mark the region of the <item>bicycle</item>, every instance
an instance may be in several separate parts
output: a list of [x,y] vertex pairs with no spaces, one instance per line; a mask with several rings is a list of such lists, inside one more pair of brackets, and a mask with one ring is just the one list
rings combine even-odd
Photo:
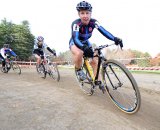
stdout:
[[[113,44],[109,45],[102,45],[94,49],[94,52],[98,52],[94,56],[94,57],[98,57],[98,63],[97,72],[95,76],[89,61],[91,59],[84,56],[83,59],[83,64],[82,68],[84,72],[86,75],[86,79],[82,81],[79,78],[75,70],[76,78],[77,80],[81,89],[84,93],[88,95],[92,95],[95,91],[97,86],[99,86],[99,88],[103,93],[107,92],[110,98],[117,107],[122,111],[128,114],[132,114],[137,112],[140,108],[141,104],[141,96],[136,81],[132,75],[126,67],[121,63],[115,60],[111,59],[107,59],[103,56],[102,49],[111,46],[116,44]],[[98,80],[98,77],[101,70],[101,72],[102,80]],[[101,88],[101,85],[104,85],[104,89]]]
[[8,73],[11,69],[12,67],[12,70],[16,73],[20,75],[21,73],[21,69],[17,62],[16,63],[16,59],[8,56],[5,61],[6,61],[5,66],[1,68],[1,71],[4,73]]
[[56,63],[51,62],[50,58],[54,56],[52,55],[45,55],[43,59],[41,55],[41,60],[42,58],[41,62],[39,66],[37,65],[36,64],[36,69],[38,73],[40,76],[41,77],[45,79],[47,74],[55,80],[59,82],[60,78],[60,74]]

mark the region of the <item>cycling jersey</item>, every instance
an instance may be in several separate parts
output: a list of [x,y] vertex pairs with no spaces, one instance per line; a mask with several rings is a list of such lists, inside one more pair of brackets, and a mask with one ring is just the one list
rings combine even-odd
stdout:
[[38,44],[38,41],[35,41],[33,53],[34,53],[40,56],[40,55],[43,56],[44,54],[44,50],[46,49],[52,53],[55,54],[55,52],[53,52],[50,48],[50,46],[49,48],[47,44],[43,42],[40,44]]
[[16,53],[14,52],[10,49],[9,48],[7,49],[1,48],[0,52],[2,60],[3,59],[4,59],[8,56],[5,54],[10,54],[8,55],[16,57],[18,55],[14,54]]
[[35,41],[34,48],[34,49],[38,49],[44,51],[44,48],[45,50],[48,46],[46,43],[42,42],[41,46],[40,44],[39,46],[38,41]]
[[107,38],[113,41],[114,41],[114,37],[111,33],[106,30],[99,24],[97,20],[93,19],[91,19],[88,25],[83,25],[81,21],[81,19],[77,19],[72,23],[71,28],[72,26],[72,34],[71,34],[72,36],[69,42],[69,44],[70,46],[74,44],[79,48],[82,48],[84,44],[88,44],[89,47],[91,45],[88,40],[92,35],[92,33],[95,27],[102,35],[103,35]]

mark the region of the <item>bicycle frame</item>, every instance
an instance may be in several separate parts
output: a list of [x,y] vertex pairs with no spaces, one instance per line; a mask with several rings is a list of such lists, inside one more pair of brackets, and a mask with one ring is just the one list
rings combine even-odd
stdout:
[[[102,58],[105,58],[101,56],[101,52],[102,51],[98,50],[98,54],[97,54],[93,57],[98,57],[98,62],[96,74],[95,76],[93,70],[89,61],[89,58],[85,57],[84,58],[84,63],[90,76],[91,76],[93,82],[97,85],[98,85],[102,82],[100,81],[98,81],[99,71],[100,73],[100,67],[102,62]],[[106,59],[103,60],[106,61]]]

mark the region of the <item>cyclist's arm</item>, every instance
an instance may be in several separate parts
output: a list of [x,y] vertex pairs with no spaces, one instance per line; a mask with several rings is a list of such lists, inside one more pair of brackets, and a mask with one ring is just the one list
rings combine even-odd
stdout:
[[49,47],[47,47],[47,50],[53,54],[54,54],[54,51]]
[[50,52],[55,55],[55,52],[45,43],[43,43],[43,47],[45,48]]
[[109,32],[102,27],[98,22],[97,20],[95,23],[95,26],[100,33],[110,40],[114,41],[114,39],[115,37]]
[[3,47],[0,51],[1,54],[3,58],[6,58],[5,51]]
[[15,52],[10,49],[10,52],[12,56],[16,57],[17,56]]
[[74,24],[72,28],[72,37],[75,44],[78,48],[82,48],[83,46],[83,45],[79,39],[79,26],[76,24]]
[[34,49],[38,49],[37,41],[35,39],[34,44],[33,50]]

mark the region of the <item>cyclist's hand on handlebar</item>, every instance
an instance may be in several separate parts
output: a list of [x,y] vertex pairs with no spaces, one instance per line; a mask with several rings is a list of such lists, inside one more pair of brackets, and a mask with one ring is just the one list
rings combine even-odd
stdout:
[[12,57],[9,55],[7,55],[6,58],[8,58],[8,59]]
[[94,51],[93,53],[92,47],[90,47],[86,45],[85,44],[82,48],[83,52],[84,52],[84,56],[89,57],[93,57]]
[[56,56],[56,53],[53,53],[54,56]]
[[53,56],[56,56],[56,52],[57,51],[53,50],[52,51]]
[[117,37],[115,37],[114,40],[115,44],[120,46],[122,50],[123,47],[123,44],[122,39],[121,39]]

